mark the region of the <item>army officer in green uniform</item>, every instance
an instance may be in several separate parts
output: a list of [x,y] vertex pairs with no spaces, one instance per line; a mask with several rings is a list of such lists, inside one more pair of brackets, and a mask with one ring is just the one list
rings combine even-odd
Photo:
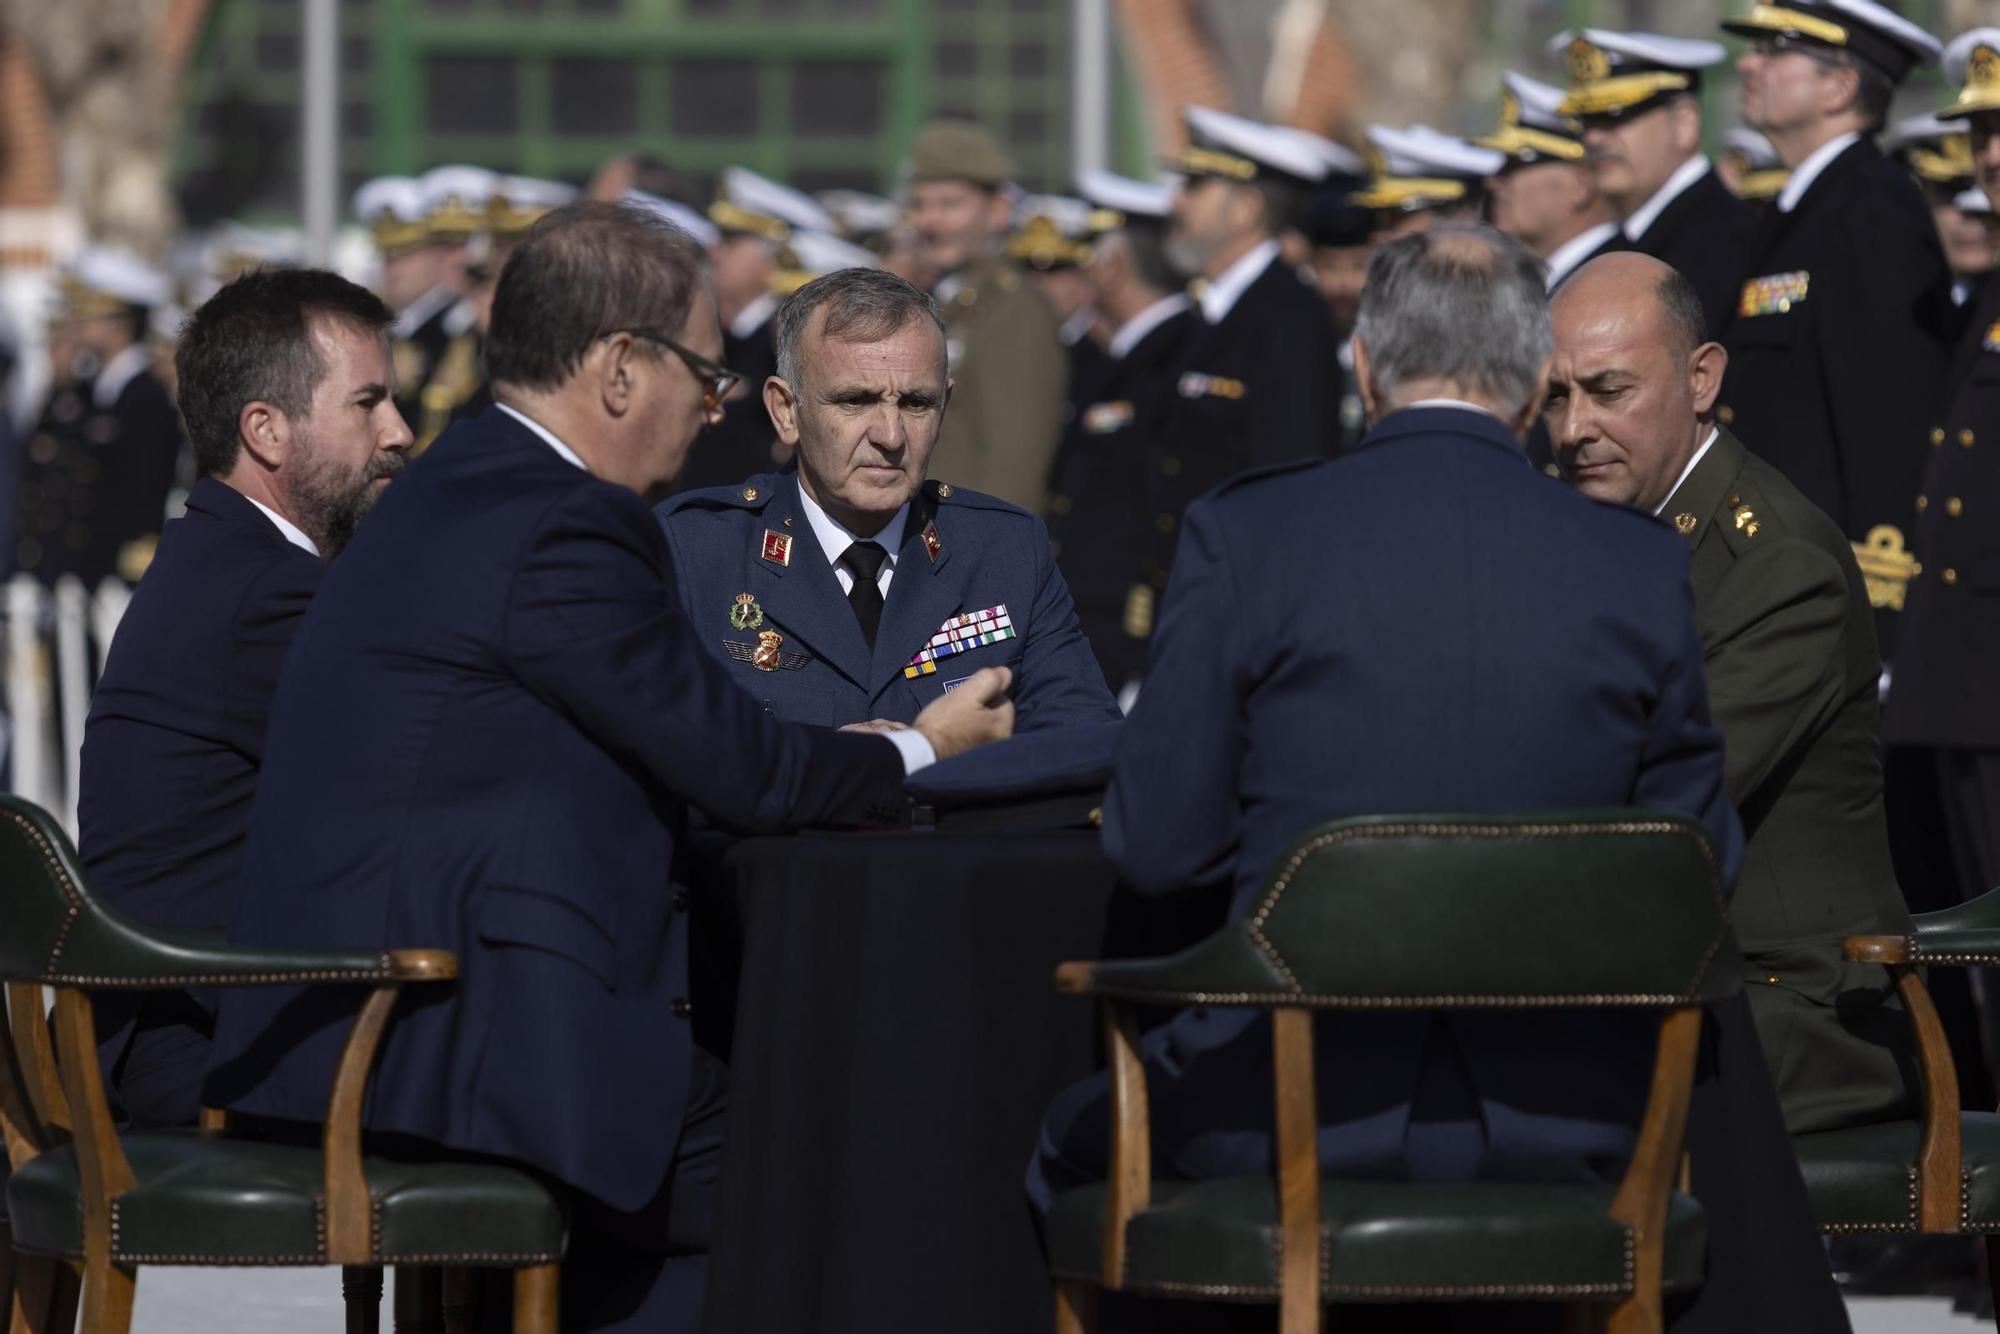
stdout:
[[1652,511],[1685,537],[1713,717],[1724,732],[1728,793],[1739,809],[1748,841],[1733,907],[1752,1007],[1789,1128],[1799,1134],[1910,1115],[1916,1086],[1908,1027],[1885,969],[1843,961],[1842,941],[1854,933],[1905,933],[1912,928],[1891,867],[1883,809],[1877,698],[1880,664],[1868,594],[1850,545],[1833,521],[1713,419],[1728,355],[1705,335],[1701,302],[1686,278],[1651,256],[1630,253],[1602,256],[1579,269],[1551,301],[1557,339],[1545,416],[1564,478],[1593,498]]

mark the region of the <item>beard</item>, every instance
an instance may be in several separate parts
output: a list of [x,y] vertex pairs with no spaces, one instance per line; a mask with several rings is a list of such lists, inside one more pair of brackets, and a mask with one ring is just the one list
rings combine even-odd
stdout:
[[407,460],[401,452],[373,455],[360,469],[351,469],[320,453],[309,435],[297,437],[301,465],[291,490],[303,527],[319,547],[322,558],[330,560],[344,548],[378,497],[377,480],[398,474]]

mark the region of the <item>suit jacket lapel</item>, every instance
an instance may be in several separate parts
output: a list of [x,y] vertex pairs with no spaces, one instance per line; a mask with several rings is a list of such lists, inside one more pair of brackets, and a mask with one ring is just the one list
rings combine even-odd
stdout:
[[[753,527],[748,563],[760,573],[753,578],[754,590],[768,621],[864,690],[868,683],[869,648],[831,566],[798,504],[796,476],[788,476],[781,481],[761,523]],[[764,534],[767,529],[793,538],[788,565],[762,558]]]
[[866,681],[871,698],[901,676],[902,671],[946,619],[959,610],[959,588],[939,576],[951,557],[951,539],[943,524],[937,525],[941,545],[935,558],[930,555],[922,535],[927,526],[938,521],[938,514],[921,489],[911,507]]

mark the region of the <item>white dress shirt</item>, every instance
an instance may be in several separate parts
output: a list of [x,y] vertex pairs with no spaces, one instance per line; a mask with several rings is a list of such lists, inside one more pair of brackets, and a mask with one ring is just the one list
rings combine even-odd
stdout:
[[1712,170],[1712,165],[1704,155],[1697,154],[1683,163],[1669,176],[1656,193],[1624,220],[1622,227],[1626,239],[1636,242],[1643,237],[1667,206]]
[[1790,213],[1818,177],[1832,161],[1861,138],[1859,132],[1849,132],[1836,137],[1815,150],[1794,169],[1777,198],[1776,207],[1781,213]]
[[125,387],[140,374],[150,368],[153,359],[151,349],[143,342],[130,345],[112,356],[100,369],[92,385],[92,399],[97,409],[106,410],[112,408]]
[[838,562],[849,546],[858,541],[870,541],[882,546],[888,554],[877,575],[878,587],[885,599],[892,581],[909,513],[907,501],[873,538],[860,538],[835,521],[809,494],[803,484],[798,484],[798,494],[809,525],[836,577],[844,593],[852,593],[853,575]]
[[289,520],[270,507],[245,493],[244,498],[265,515],[287,541],[317,557],[321,554],[317,546],[310,537]]
[[1204,317],[1209,324],[1219,324],[1229,313],[1245,290],[1279,259],[1280,249],[1276,240],[1267,240],[1252,249],[1232,264],[1220,275],[1206,284],[1200,295],[1199,300]]
[[740,340],[750,337],[774,315],[778,304],[777,297],[767,293],[757,298],[743,308],[729,323],[729,333]]
[[505,412],[520,422],[551,448],[558,456],[574,466],[588,472],[588,467],[578,455],[543,426],[511,406],[503,403],[497,405],[501,411]]
[[1547,289],[1551,291],[1594,251],[1619,232],[1616,222],[1604,222],[1586,230],[1556,248],[1545,262]]
[[1660,516],[1673,496],[1686,481],[1718,438],[1719,430],[1712,426],[1705,439],[1691,458],[1677,480],[1653,511],[1656,517]]
[[1175,293],[1153,303],[1124,323],[1110,338],[1107,349],[1112,358],[1121,360],[1130,353],[1137,344],[1162,323],[1188,309],[1192,303],[1185,294]]

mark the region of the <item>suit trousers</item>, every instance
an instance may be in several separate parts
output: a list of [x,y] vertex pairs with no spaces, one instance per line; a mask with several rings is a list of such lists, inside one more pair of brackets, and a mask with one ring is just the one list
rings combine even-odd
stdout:
[[201,1089],[214,1029],[213,1012],[191,993],[176,991],[150,993],[112,992],[93,995],[99,1038],[99,1058],[115,1111],[128,1129],[146,1131],[194,1126],[201,1106]]

